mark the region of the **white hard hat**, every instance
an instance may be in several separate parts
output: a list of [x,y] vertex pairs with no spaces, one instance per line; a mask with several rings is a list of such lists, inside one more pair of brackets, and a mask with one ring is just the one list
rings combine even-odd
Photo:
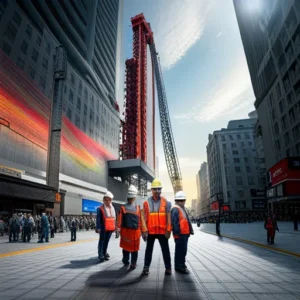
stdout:
[[105,197],[112,199],[114,198],[114,195],[109,191],[107,191],[105,195],[104,194],[103,198],[107,198]]
[[128,198],[132,198],[136,197],[138,192],[137,188],[133,185],[130,185],[128,190],[127,197]]
[[175,196],[175,201],[178,200],[186,200],[186,196],[184,192],[182,191],[180,191],[176,193]]

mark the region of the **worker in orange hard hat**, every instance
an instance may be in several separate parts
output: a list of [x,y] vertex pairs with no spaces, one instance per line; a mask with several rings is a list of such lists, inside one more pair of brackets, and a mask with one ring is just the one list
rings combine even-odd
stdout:
[[163,256],[165,267],[165,275],[171,275],[171,260],[169,247],[168,240],[170,238],[171,230],[171,217],[170,213],[171,207],[171,203],[161,196],[162,185],[159,179],[154,179],[151,185],[152,195],[143,203],[143,207],[142,214],[144,215],[146,226],[146,228],[142,228],[142,232],[143,239],[147,242],[145,254],[145,260],[144,264],[143,275],[149,275],[149,268],[152,260],[152,256],[155,239],[159,239],[158,240],[160,244]]
[[175,205],[172,207],[171,212],[172,226],[173,236],[175,240],[175,271],[186,274],[190,274],[185,263],[186,261],[186,257],[189,237],[194,234],[193,228],[190,220],[188,214],[185,209],[186,196],[183,191],[178,191],[175,196]]
[[120,233],[120,246],[123,250],[123,257],[122,261],[125,265],[129,265],[129,260],[131,255],[131,262],[130,269],[135,269],[137,261],[138,256],[138,252],[140,247],[141,227],[144,226],[145,228],[145,223],[141,216],[140,206],[135,205],[136,196],[138,191],[135,186],[131,185],[128,190],[127,197],[127,203],[121,207],[120,212],[118,218],[118,230]]
[[109,255],[107,251],[108,244],[112,234],[116,229],[116,213],[114,208],[112,204],[113,194],[108,191],[103,198],[103,205],[97,208],[96,231],[96,232],[100,234],[99,238],[98,247],[98,257],[101,263],[105,261],[105,260],[109,260]]

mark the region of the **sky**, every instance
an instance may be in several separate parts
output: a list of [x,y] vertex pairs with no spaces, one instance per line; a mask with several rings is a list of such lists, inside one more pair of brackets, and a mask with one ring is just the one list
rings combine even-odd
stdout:
[[[130,18],[140,13],[144,14],[154,33],[156,48],[159,53],[174,138],[183,180],[183,189],[187,195],[188,203],[197,198],[196,175],[203,161],[207,161],[206,147],[208,142],[208,135],[219,129],[227,127],[229,120],[248,118],[248,113],[254,110],[254,96],[232,0],[124,0],[123,32],[124,50],[124,60],[132,57],[132,31]],[[171,195],[173,190],[168,174],[163,153],[163,148],[159,122],[159,116],[157,111],[156,116],[156,151],[159,155],[159,176],[163,184],[163,193]]]

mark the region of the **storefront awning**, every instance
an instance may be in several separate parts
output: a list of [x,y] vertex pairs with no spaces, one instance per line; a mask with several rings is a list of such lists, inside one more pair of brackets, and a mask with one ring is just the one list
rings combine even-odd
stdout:
[[40,201],[55,202],[56,196],[57,191],[53,188],[42,184],[37,183],[6,175],[0,174],[0,199],[5,197],[10,198],[17,198],[25,200],[33,200]]

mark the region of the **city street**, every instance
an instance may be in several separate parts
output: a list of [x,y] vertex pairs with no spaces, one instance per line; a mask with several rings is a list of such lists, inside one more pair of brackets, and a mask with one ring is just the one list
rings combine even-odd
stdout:
[[[195,226],[195,234],[190,240],[187,265],[191,272],[188,276],[174,272],[170,277],[164,275],[164,266],[158,242],[156,244],[149,277],[140,277],[142,269],[145,243],[141,241],[142,246],[139,254],[138,267],[133,271],[128,271],[121,262],[121,250],[118,245],[119,241],[113,234],[109,247],[109,253],[112,259],[99,265],[97,257],[97,235],[91,231],[79,232],[77,242],[71,244],[69,233],[59,234],[47,244],[38,244],[34,241],[30,244],[16,243],[7,243],[7,236],[0,237],[0,264],[1,272],[0,299],[129,299],[218,299],[247,299],[300,299],[300,262],[299,258],[231,240],[226,238],[221,238],[202,232]],[[172,238],[170,242],[172,259],[174,256],[174,243]]]

